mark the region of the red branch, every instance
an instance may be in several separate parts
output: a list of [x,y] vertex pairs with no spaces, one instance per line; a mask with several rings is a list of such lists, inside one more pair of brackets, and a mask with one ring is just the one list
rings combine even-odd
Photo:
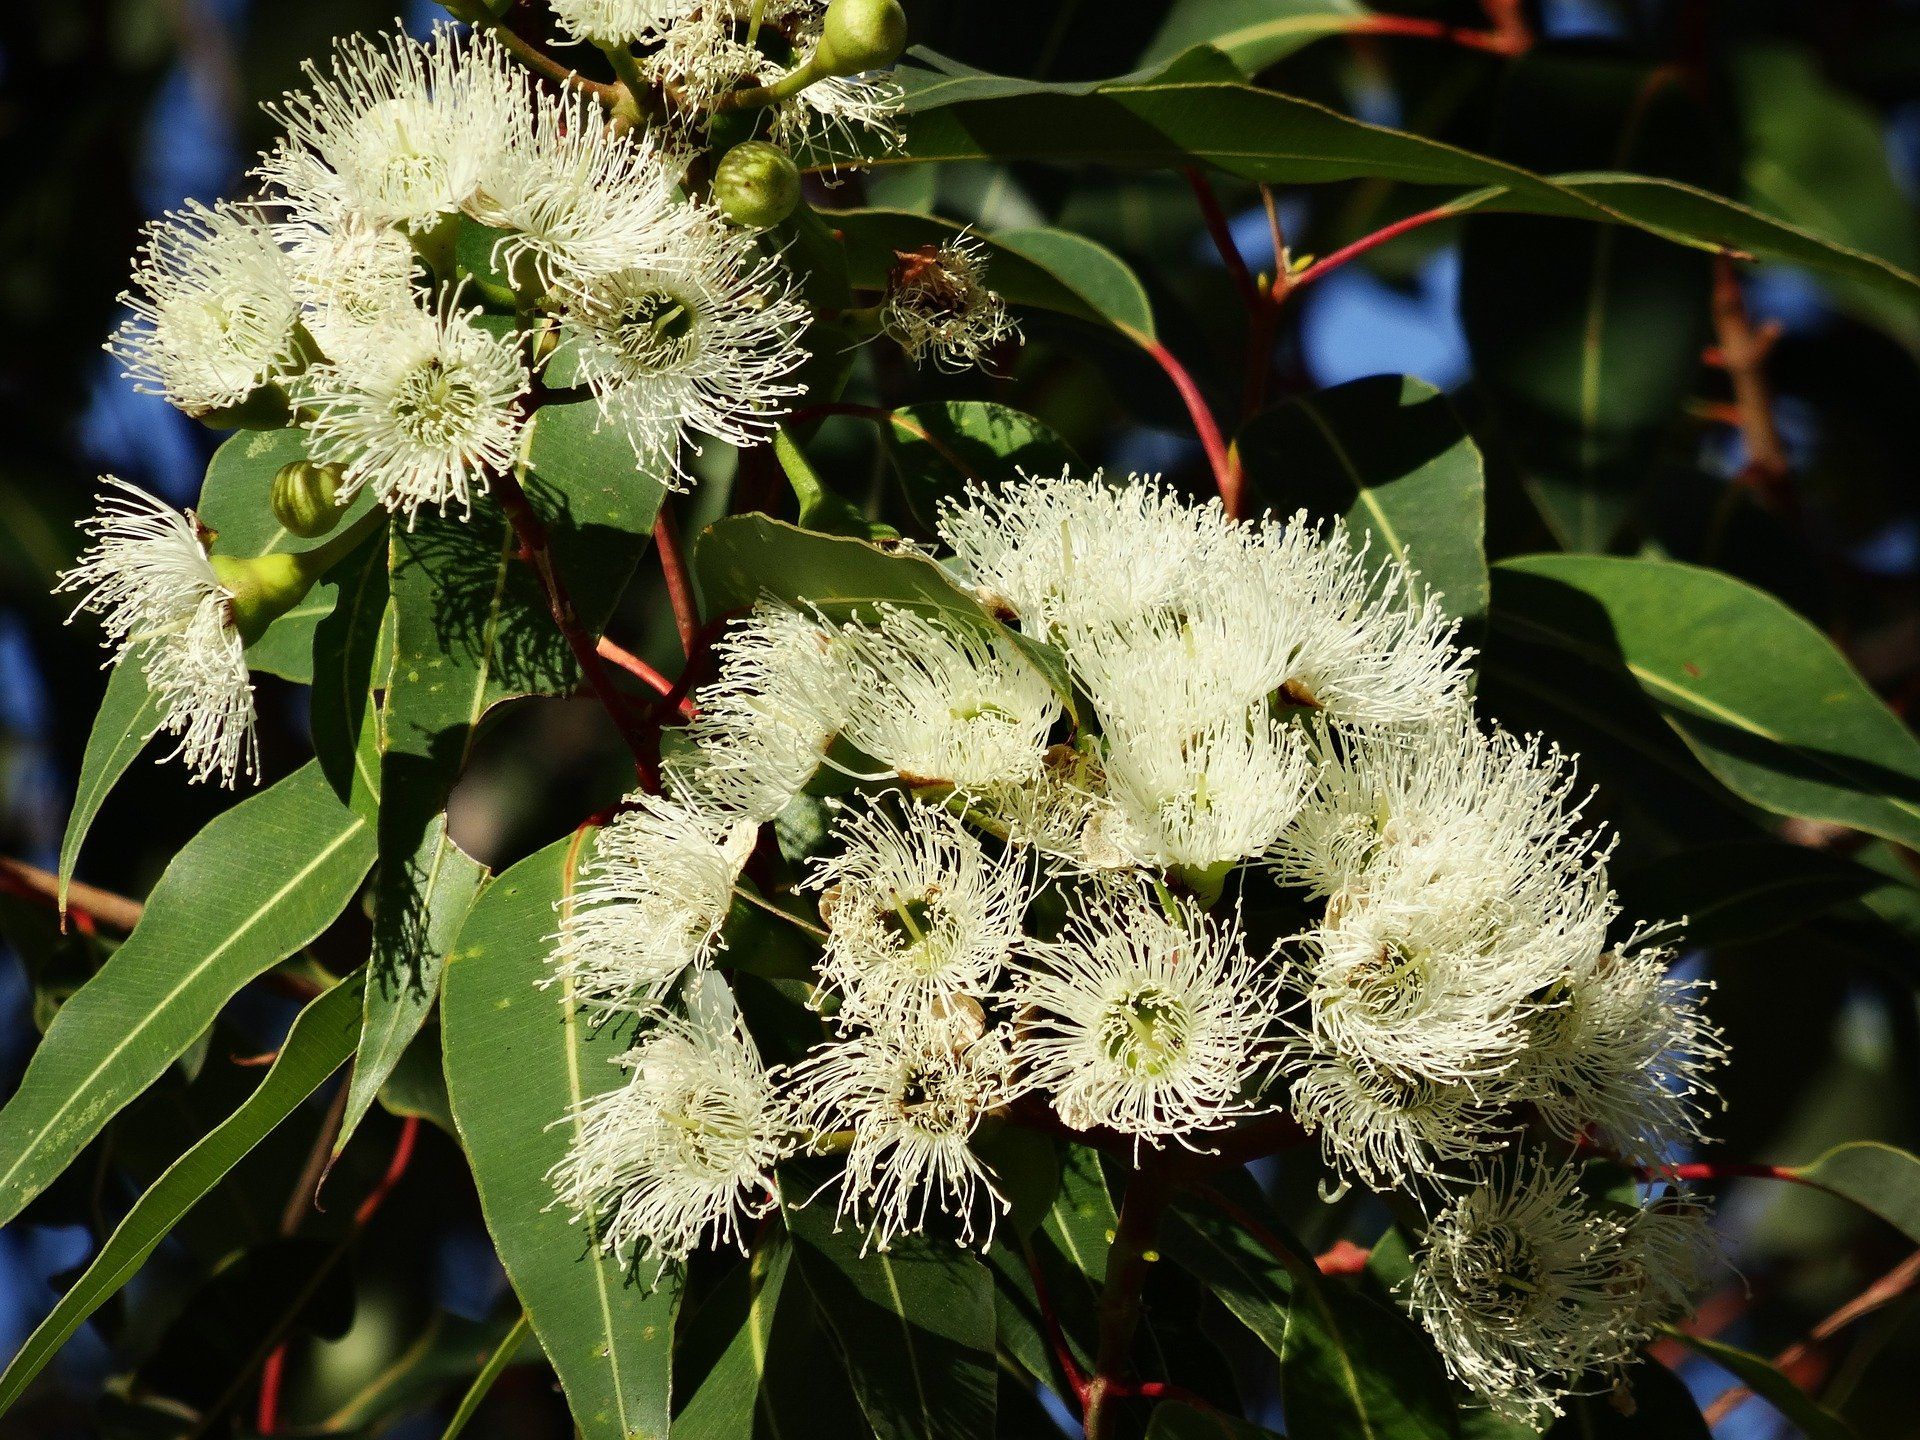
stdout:
[[1266,299],[1250,273],[1232,236],[1228,219],[1206,175],[1199,168],[1188,166],[1183,172],[1198,201],[1206,227],[1227,271],[1250,314],[1256,314],[1266,305]]
[[[675,683],[638,656],[603,635],[597,643],[597,650],[601,657],[638,678],[663,698],[674,693]],[[676,704],[683,718],[692,719],[696,708],[683,697]]]
[[550,612],[596,698],[616,726],[631,753],[642,787],[652,792],[659,791],[659,779],[645,731],[629,707],[625,696],[614,686],[594,642],[582,624],[566,587],[555,566],[546,526],[532,506],[518,480],[510,471],[502,471],[494,477],[493,491],[520,542],[522,558],[532,567],[548,600]]
[[1727,1179],[1744,1178],[1770,1179],[1801,1184],[1820,1189],[1825,1187],[1789,1167],[1755,1163],[1721,1162],[1699,1162],[1674,1165],[1638,1168],[1639,1177],[1646,1180],[1701,1181],[1708,1182]]
[[1517,30],[1512,29],[1478,30],[1417,17],[1377,16],[1355,24],[1349,33],[1364,36],[1394,36],[1430,39],[1504,56],[1518,56],[1530,48],[1531,38],[1523,26]]
[[1460,213],[1451,205],[1438,207],[1406,217],[1358,239],[1312,264],[1297,276],[1283,277],[1275,282],[1276,294],[1280,296],[1290,294],[1330,271],[1402,235],[1431,223],[1450,218]]
[[1323,1276],[1351,1276],[1364,1272],[1371,1251],[1342,1238],[1331,1248],[1315,1258],[1315,1264]]
[[1243,503],[1243,480],[1237,460],[1228,450],[1216,420],[1193,377],[1163,344],[1141,332],[1129,331],[1129,335],[1167,374],[1186,407],[1207,459],[1228,516],[1239,517]]
[[1029,1244],[1022,1242],[1022,1251],[1034,1286],[1044,1325],[1056,1358],[1076,1401],[1084,1411],[1087,1398],[1087,1380],[1077,1363],[1066,1340],[1058,1319],[1049,1288],[1037,1258]]
[[690,660],[693,655],[701,629],[699,609],[677,529],[664,501],[657,515],[654,530],[654,540],[683,651]]

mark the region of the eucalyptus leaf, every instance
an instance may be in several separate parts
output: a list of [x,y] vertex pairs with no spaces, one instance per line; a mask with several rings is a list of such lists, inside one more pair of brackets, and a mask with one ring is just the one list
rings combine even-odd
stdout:
[[589,1440],[622,1440],[668,1433],[672,1347],[679,1286],[669,1275],[656,1288],[630,1278],[621,1264],[601,1251],[596,1214],[575,1219],[556,1207],[548,1173],[566,1154],[583,1100],[625,1082],[620,1026],[599,1026],[566,981],[550,986],[546,955],[582,859],[582,836],[558,841],[499,875],[472,908],[443,974],[442,1023],[446,1075],[459,1135],[474,1173],[484,1219],[512,1284],[561,1380],[576,1425]]
[[358,889],[374,856],[372,829],[338,801],[313,763],[218,817],[180,851],[153,889],[140,922],[124,944],[60,1010],[11,1100],[0,1113],[0,1224],[48,1185],[119,1110],[143,1091],[195,1042],[238,989],[309,942],[337,917]]

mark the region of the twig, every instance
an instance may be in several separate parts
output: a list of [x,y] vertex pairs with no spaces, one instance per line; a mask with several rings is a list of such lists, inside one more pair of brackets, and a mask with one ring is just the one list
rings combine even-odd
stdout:
[[1077,1363],[1067,1342],[1060,1324],[1044,1274],[1030,1244],[1022,1240],[1021,1249],[1033,1283],[1044,1326],[1057,1361],[1076,1401],[1084,1411],[1087,1399],[1087,1380]]
[[1376,16],[1357,23],[1347,33],[1358,36],[1392,36],[1430,39],[1504,56],[1517,56],[1530,48],[1531,38],[1524,28],[1517,34],[1499,29],[1479,30],[1416,17]]
[[1265,308],[1267,300],[1253,278],[1232,236],[1230,225],[1218,198],[1204,172],[1197,167],[1187,166],[1182,170],[1196,197],[1206,228],[1223,263],[1251,318]]
[[1748,456],[1737,481],[1754,489],[1762,499],[1789,518],[1797,518],[1797,503],[1789,482],[1790,466],[1786,448],[1775,420],[1764,362],[1778,332],[1754,325],[1748,313],[1734,262],[1722,254],[1713,260],[1712,312],[1717,342],[1717,358],[1724,367],[1733,391],[1734,413]]
[[[140,902],[76,880],[68,885],[69,910],[116,930],[131,933],[141,917],[144,908]],[[51,908],[58,906],[58,879],[53,873],[9,857],[0,857],[0,890],[28,900],[45,903]]]
[[1323,1276],[1348,1276],[1360,1274],[1364,1271],[1371,1254],[1370,1250],[1342,1238],[1328,1250],[1315,1257],[1315,1265]]
[[[596,649],[602,658],[635,676],[663,697],[671,695],[675,687],[674,683],[640,657],[603,635],[596,643]],[[683,718],[691,719],[696,711],[690,701],[682,698],[676,705]]]
[[1368,252],[1402,235],[1431,223],[1451,218],[1460,212],[1452,205],[1445,205],[1411,215],[1364,236],[1313,263],[1298,275],[1290,276],[1283,273],[1275,282],[1276,298],[1284,298],[1327,273]]
[[654,529],[654,540],[683,652],[689,660],[693,657],[701,629],[700,614],[677,529],[667,505],[663,502],[657,514]]
[[1126,334],[1160,365],[1181,397],[1206,457],[1227,514],[1237,518],[1241,513],[1243,502],[1243,480],[1237,460],[1228,450],[1216,420],[1192,375],[1163,344],[1142,332],[1122,327]]
[[555,83],[575,88],[592,97],[611,111],[624,96],[624,87],[592,80],[561,64],[519,33],[504,20],[492,19],[482,22],[486,31],[519,62],[537,74]]
[[596,645],[583,626],[569,594],[554,565],[548,533],[514,474],[504,471],[495,476],[493,491],[513,528],[527,562],[531,565],[547,598],[550,612],[594,693],[629,748],[643,788],[656,793],[659,788],[658,774],[644,728],[632,713],[623,694],[613,684]]
[[1095,1373],[1085,1386],[1083,1410],[1086,1440],[1111,1440],[1111,1400],[1124,1394],[1130,1349],[1142,1309],[1142,1294],[1160,1221],[1172,1196],[1171,1180],[1161,1156],[1154,1152],[1136,1169],[1123,1198],[1118,1226],[1107,1257],[1105,1284],[1097,1304],[1099,1336]]
[[[1920,1250],[1916,1250],[1858,1295],[1838,1308],[1817,1324],[1806,1337],[1775,1356],[1771,1364],[1806,1389],[1808,1384],[1797,1375],[1816,1355],[1819,1348],[1853,1322],[1890,1303],[1920,1284]],[[1709,1427],[1716,1426],[1752,1397],[1752,1391],[1737,1387],[1720,1396],[1704,1414]]]

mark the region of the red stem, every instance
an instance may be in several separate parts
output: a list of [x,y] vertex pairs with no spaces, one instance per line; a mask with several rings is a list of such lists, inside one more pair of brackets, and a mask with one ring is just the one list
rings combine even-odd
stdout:
[[277,1419],[287,1347],[283,1344],[274,1349],[262,1366],[255,1428],[261,1436],[271,1436],[277,1433]]
[[1771,1179],[1806,1185],[1812,1188],[1825,1189],[1822,1185],[1789,1167],[1754,1163],[1718,1162],[1701,1162],[1664,1166],[1636,1167],[1641,1178],[1646,1180],[1707,1181],[1741,1178]]
[[1459,212],[1451,206],[1441,206],[1406,217],[1358,239],[1314,263],[1297,276],[1283,277],[1275,283],[1276,298],[1281,298],[1299,289],[1318,277],[1399,236],[1431,223],[1453,217]]
[[[674,693],[675,683],[638,656],[603,635],[595,646],[602,658],[625,670],[646,684],[663,698]],[[677,707],[684,718],[691,719],[696,711],[691,703],[682,697]]]
[[1345,1239],[1341,1239],[1331,1248],[1315,1258],[1315,1264],[1323,1276],[1348,1276],[1360,1274],[1364,1271],[1370,1256],[1370,1250],[1356,1245]]
[[1476,30],[1415,17],[1377,16],[1356,24],[1348,33],[1367,36],[1397,36],[1432,39],[1498,55],[1517,56],[1529,48],[1530,38],[1524,31],[1505,28],[1491,31]]
[[1189,165],[1183,172],[1197,199],[1207,230],[1226,268],[1250,315],[1257,315],[1266,302],[1231,235],[1230,225],[1218,198],[1204,172]]
[[1218,425],[1197,384],[1183,365],[1158,341],[1139,332],[1129,331],[1130,336],[1156,361],[1172,382],[1186,407],[1208,462],[1227,513],[1231,517],[1240,517],[1243,501],[1243,480],[1237,460],[1229,451]]
[[1058,1320],[1049,1288],[1036,1256],[1029,1244],[1023,1242],[1021,1247],[1035,1290],[1045,1328],[1056,1358],[1077,1402],[1084,1412],[1087,1396],[1087,1381],[1074,1358]]
[[701,628],[699,610],[677,530],[668,507],[663,503],[657,515],[654,530],[654,539],[684,655],[692,658]]
[[624,695],[613,684],[593,639],[588,635],[554,563],[547,530],[513,473],[504,471],[495,476],[493,490],[519,541],[525,559],[532,567],[548,599],[550,612],[594,693],[630,750],[642,788],[658,793],[659,779],[644,728],[630,710]]

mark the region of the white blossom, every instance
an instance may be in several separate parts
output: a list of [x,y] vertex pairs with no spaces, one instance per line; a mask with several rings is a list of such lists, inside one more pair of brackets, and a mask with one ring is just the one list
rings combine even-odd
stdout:
[[944,501],[937,521],[940,535],[954,553],[954,568],[993,605],[1010,608],[1026,635],[1045,640],[1058,629],[1086,630],[1117,624],[1165,608],[1187,608],[1215,569],[1215,555],[1229,546],[1228,525],[1216,502],[1194,507],[1153,481],[1135,477],[1117,486],[1062,474],[1056,477],[1026,476],[999,486],[970,485],[963,499]]
[[666,760],[667,780],[677,795],[710,808],[737,813],[755,821],[769,821],[797,796],[817,771],[850,703],[850,682],[837,633],[812,616],[774,602],[763,602],[734,626],[715,648],[719,664],[718,678],[697,692],[698,712],[685,731],[688,751]]
[[288,261],[265,221],[252,209],[225,203],[210,208],[191,201],[183,211],[171,213],[148,225],[133,271],[133,288],[119,297],[132,313],[117,329],[107,346],[142,392],[159,395],[185,411],[196,414],[237,404],[283,370],[292,358],[301,309]]
[[[887,1025],[821,1046],[794,1068],[791,1079],[798,1122],[813,1134],[815,1146],[834,1135],[846,1139],[845,1169],[839,1181],[838,1215],[861,1217],[869,1243],[884,1251],[900,1234],[923,1229],[931,1210],[941,1210],[958,1221],[960,1244],[991,1243],[995,1210],[1008,1208],[990,1169],[968,1146],[983,1116],[1010,1099],[1011,1060],[1001,1033],[967,1026],[944,1017],[913,1019],[897,1017]],[[975,1229],[984,1209],[985,1232]]]
[[253,692],[242,639],[232,622],[231,598],[215,572],[197,521],[115,477],[104,477],[111,488],[96,515],[80,524],[92,543],[60,581],[59,591],[83,591],[77,609],[99,614],[116,663],[137,663],[158,703],[161,728],[178,740],[172,756],[183,756],[196,781],[215,777],[230,787],[239,773],[257,774],[258,759]]
[[1248,953],[1237,928],[1184,910],[1172,919],[1133,895],[1081,901],[1056,941],[1028,942],[1029,960],[1016,972],[1010,1000],[1019,1015],[1016,1048],[1025,1088],[1045,1093],[1063,1121],[1078,1129],[1105,1126],[1158,1146],[1170,1139],[1194,1149],[1195,1136],[1265,1107],[1257,1089],[1273,1053],[1271,1035],[1282,1015],[1276,975],[1269,963]]
[[474,494],[485,490],[490,474],[513,466],[523,423],[520,402],[530,383],[514,339],[489,333],[476,323],[480,311],[461,311],[455,292],[448,292],[435,313],[409,308],[390,310],[370,325],[337,338],[327,359],[307,369],[294,391],[308,411],[307,430],[311,458],[342,467],[341,504],[366,487],[385,508],[413,517],[423,506],[444,512],[455,503],[470,512]]
[[1672,953],[1639,931],[1617,948],[1594,944],[1543,991],[1529,1020],[1528,1044],[1521,1062],[1521,1082],[1543,1121],[1570,1140],[1585,1138],[1632,1159],[1655,1165],[1666,1158],[1672,1146],[1702,1140],[1705,1122],[1718,1100],[1707,1073],[1726,1058],[1725,1041],[1700,1010],[1706,983],[1677,979],[1669,973]]
[[745,448],[763,442],[802,387],[791,378],[807,356],[799,341],[809,313],[794,292],[792,279],[781,259],[758,254],[751,237],[703,214],[698,225],[682,229],[673,247],[651,263],[635,264],[597,276],[570,295],[561,319],[560,340],[574,372],[593,392],[605,421],[625,431],[639,461],[677,489],[687,482],[679,450],[683,443],[698,452],[700,435]]
[[1291,609],[1298,628],[1298,647],[1280,687],[1283,698],[1347,724],[1367,727],[1425,722],[1443,714],[1464,697],[1472,652],[1456,643],[1457,623],[1449,618],[1438,594],[1427,589],[1401,558],[1356,540],[1338,519],[1325,527],[1313,525],[1303,510],[1284,522],[1270,515],[1252,531],[1247,555],[1253,588]]
[[595,279],[637,267],[692,268],[696,257],[686,255],[692,234],[703,229],[698,211],[675,194],[679,173],[650,134],[612,128],[597,100],[572,89],[539,97],[531,122],[509,133],[466,206],[469,213],[486,225],[511,232],[498,242],[493,255],[498,268],[517,283],[537,282],[539,289],[575,295]]
[[1019,328],[1009,314],[1005,301],[985,284],[986,258],[984,247],[968,236],[943,244],[900,254],[891,273],[881,311],[882,330],[917,364],[930,360],[941,370],[956,372],[987,364],[996,348],[1019,337]]
[[1492,1153],[1513,1132],[1512,1120],[1501,1109],[1512,1088],[1497,1082],[1472,1085],[1399,1075],[1306,1039],[1292,1039],[1284,1049],[1289,1083],[1288,1112],[1309,1133],[1318,1135],[1329,1166],[1378,1189],[1396,1188]]
[[257,172],[299,212],[326,220],[345,215],[375,226],[398,225],[419,234],[468,203],[494,167],[505,143],[529,124],[530,88],[504,49],[482,32],[463,36],[443,25],[424,43],[395,32],[374,40],[358,35],[337,40],[330,74],[306,63],[311,89],[290,93],[266,109],[286,132]]
[[749,1034],[736,1015],[696,1002],[688,1014],[661,1017],[619,1062],[631,1073],[626,1083],[585,1100],[573,1116],[574,1138],[564,1159],[550,1172],[559,1202],[578,1216],[592,1216],[601,1248],[618,1256],[679,1262],[703,1242],[744,1245],[741,1224],[769,1212],[777,1201],[773,1169],[790,1147],[785,1111]]
[[1179,717],[1108,724],[1104,760],[1106,792],[1118,821],[1111,838],[1135,864],[1206,872],[1265,852],[1297,811],[1311,776],[1311,763],[1298,728],[1270,714],[1263,705],[1199,725]]
[[699,8],[698,0],[549,0],[556,20],[572,40],[606,46],[627,45],[652,41],[678,23],[686,22]]
[[343,216],[326,223],[308,215],[276,226],[304,311],[304,322],[322,352],[379,326],[391,315],[421,304],[413,248],[399,231]]
[[1041,770],[1050,732],[1062,713],[1059,697],[1046,677],[1019,650],[1010,637],[976,625],[939,620],[916,611],[884,605],[872,625],[848,624],[842,632],[851,670],[853,703],[842,732],[849,742],[912,784],[946,784],[963,791],[1032,778]]
[[721,928],[732,905],[734,886],[754,846],[758,827],[735,816],[717,815],[664,797],[640,794],[630,797],[630,806],[599,831],[591,863],[585,867],[564,918],[552,960],[555,978],[564,978],[598,1004],[623,1009],[649,1009],[688,967],[703,964],[722,943]]
[[1578,1171],[1535,1158],[1504,1162],[1432,1217],[1408,1284],[1409,1299],[1453,1376],[1484,1399],[1498,1416],[1540,1427],[1563,1410],[1564,1397],[1604,1387],[1604,1374],[1620,1365],[1651,1332],[1640,1246],[1657,1235],[1614,1213],[1594,1208],[1580,1192]]
[[1446,892],[1455,904],[1502,903],[1531,889],[1554,888],[1601,857],[1598,834],[1582,825],[1583,797],[1576,797],[1572,762],[1556,748],[1517,738],[1497,727],[1487,734],[1464,704],[1429,726],[1372,735],[1315,727],[1320,765],[1303,807],[1268,856],[1280,877],[1323,897],[1377,883],[1385,876]]
[[984,995],[998,978],[1019,939],[1029,888],[1027,867],[1011,856],[991,857],[959,818],[931,805],[907,803],[896,814],[876,802],[846,810],[833,826],[838,852],[816,860],[807,884],[820,891],[828,935],[818,983],[843,997],[842,1021],[879,1023],[889,1015],[932,1016],[955,997]]

